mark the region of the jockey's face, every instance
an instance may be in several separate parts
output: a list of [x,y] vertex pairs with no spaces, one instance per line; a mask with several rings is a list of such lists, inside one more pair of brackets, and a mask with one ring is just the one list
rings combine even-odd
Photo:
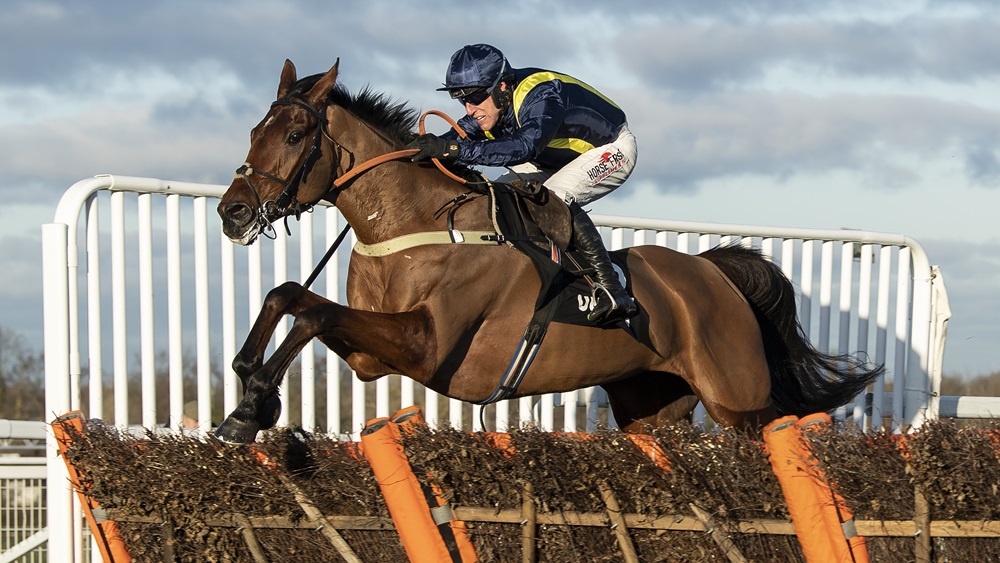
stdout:
[[[467,102],[465,108],[467,115],[472,116],[477,122],[483,131],[489,131],[497,124],[501,111],[495,104],[493,97],[491,96],[486,98],[483,102],[477,105]],[[505,82],[501,82],[498,86],[502,91],[506,90],[507,86]]]

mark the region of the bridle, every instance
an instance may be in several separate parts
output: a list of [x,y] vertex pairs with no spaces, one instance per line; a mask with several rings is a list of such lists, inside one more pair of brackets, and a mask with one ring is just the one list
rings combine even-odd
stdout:
[[[341,176],[346,172],[342,165],[344,153],[349,155],[348,171],[354,165],[354,155],[329,134],[325,105],[319,110],[312,107],[303,96],[297,94],[279,99],[272,103],[270,107],[290,105],[300,108],[317,120],[312,144],[297,171],[289,180],[284,180],[273,174],[257,168],[246,162],[236,170],[235,177],[242,177],[254,194],[257,204],[257,220],[260,232],[264,237],[274,238],[271,222],[275,219],[286,218],[286,230],[288,232],[287,217],[293,214],[297,220],[302,213],[311,211],[314,204],[303,204],[297,200],[299,188],[322,156],[322,141],[324,137],[331,142],[336,153],[338,171],[337,176]],[[250,178],[255,174],[278,183],[283,188],[277,197],[262,201],[258,190]]]
[[[290,236],[291,232],[287,222],[288,216],[293,215],[298,220],[302,213],[312,211],[314,204],[299,202],[297,198],[299,188],[322,156],[322,141],[325,137],[333,145],[337,160],[337,169],[323,197],[327,197],[364,172],[383,163],[417,154],[419,149],[404,149],[376,156],[356,166],[354,153],[343,146],[328,131],[329,122],[326,117],[327,103],[317,110],[300,94],[275,100],[270,107],[288,105],[300,108],[316,119],[316,126],[312,144],[297,172],[290,180],[283,180],[276,175],[253,167],[251,163],[246,162],[236,170],[234,176],[243,178],[255,197],[257,204],[257,216],[258,234],[268,238],[277,238],[271,222],[275,219],[284,217],[286,233]],[[277,197],[262,202],[258,190],[250,178],[255,174],[277,183],[283,188]],[[302,286],[308,288],[339,246],[351,227],[347,224]],[[466,134],[450,116],[437,110],[427,110],[419,118],[419,134],[425,133],[425,120],[428,115],[435,115],[445,120],[464,138]],[[446,168],[437,158],[432,159],[432,163],[445,175],[461,184],[470,184],[468,180],[461,178]],[[345,153],[350,156],[348,166],[343,168],[343,158]],[[465,200],[466,194],[455,199],[459,202]]]
[[[288,105],[300,108],[316,119],[316,126],[312,144],[297,171],[290,180],[283,180],[276,175],[256,168],[247,161],[235,171],[234,177],[242,177],[254,194],[257,204],[257,215],[258,233],[268,238],[276,238],[271,221],[284,217],[286,233],[291,234],[286,218],[293,215],[298,219],[303,213],[312,211],[314,204],[300,203],[297,198],[298,190],[322,155],[322,141],[325,137],[333,145],[337,160],[337,170],[324,197],[362,173],[383,163],[416,154],[419,149],[406,149],[392,152],[372,158],[355,167],[355,155],[330,135],[326,115],[327,103],[317,110],[300,93],[277,100],[271,104],[271,108]],[[250,179],[255,174],[277,183],[284,187],[277,197],[262,201],[258,190]],[[454,120],[439,110],[426,110],[419,119],[419,132],[424,133],[424,123],[427,115],[436,115],[446,120],[462,137],[466,135]],[[447,169],[436,159],[431,159],[437,168],[450,178],[462,184],[468,184],[467,180],[459,177]],[[349,157],[348,167],[343,168],[343,159],[345,152]]]
[[[312,144],[297,172],[292,178],[286,181],[271,173],[261,170],[246,162],[235,171],[235,177],[242,177],[256,198],[258,232],[269,239],[274,237],[271,221],[284,217],[286,232],[291,233],[286,219],[293,214],[297,220],[303,212],[310,212],[315,204],[303,204],[297,200],[298,190],[322,155],[322,139],[326,138],[333,145],[337,159],[337,171],[325,196],[342,187],[349,181],[364,172],[386,162],[414,155],[419,151],[415,149],[406,149],[392,152],[375,157],[355,166],[355,155],[330,135],[326,115],[327,103],[317,111],[300,93],[290,97],[286,96],[272,103],[270,107],[289,105],[301,108],[317,120]],[[250,178],[255,174],[277,183],[284,187],[277,197],[262,201],[258,190]],[[436,110],[428,110],[419,118],[420,132],[424,133],[424,121],[427,115],[437,115],[448,121],[462,136],[466,135],[448,115]],[[468,182],[446,169],[437,159],[432,159],[435,165],[449,177],[463,184]],[[348,167],[343,168],[343,159],[345,152],[349,157]]]

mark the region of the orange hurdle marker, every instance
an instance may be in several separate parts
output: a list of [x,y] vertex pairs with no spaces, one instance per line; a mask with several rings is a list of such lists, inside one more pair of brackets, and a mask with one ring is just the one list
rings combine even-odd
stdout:
[[75,435],[83,436],[83,416],[81,411],[72,411],[57,418],[52,424],[53,429],[60,453],[66,463],[71,484],[78,494],[84,515],[92,535],[97,541],[99,551],[105,563],[126,563],[131,561],[116,524],[113,520],[108,519],[98,520],[94,513],[100,510],[100,505],[87,495],[82,484],[81,475],[67,457],[67,451],[71,445],[73,434],[67,428],[75,428]]
[[807,432],[817,424],[830,423],[830,417],[824,413],[806,416],[801,420],[794,416],[788,416],[775,420],[764,428],[764,436],[773,470],[780,483],[794,528],[807,561],[811,563],[826,562],[844,562],[867,563],[869,559],[864,538],[855,533],[853,518],[842,497],[834,492],[802,433]]
[[826,413],[817,413],[802,418],[794,424],[801,434],[798,443],[799,454],[805,463],[820,502],[819,506],[833,545],[833,556],[835,561],[862,563],[869,563],[869,557],[865,538],[858,535],[854,523],[854,518],[841,495],[834,491],[821,467],[818,459],[813,454],[804,434],[817,431],[820,425],[830,425],[833,419]]
[[[449,505],[439,505],[432,491],[426,491],[413,473],[401,444],[402,432],[401,426],[388,418],[377,418],[369,421],[361,433],[363,451],[377,479],[402,544],[411,562],[416,563],[448,561],[468,563],[478,560],[463,524],[460,528],[453,525],[455,519]],[[414,424],[421,420],[406,422],[418,414],[405,409],[394,415],[406,424]]]
[[656,440],[654,436],[642,434],[634,434],[631,433],[624,435],[655,463],[663,472],[668,473],[671,469],[669,460]]
[[764,436],[772,469],[780,484],[794,529],[806,560],[810,563],[838,561],[833,557],[834,547],[824,522],[820,507],[821,502],[800,453],[798,443],[801,439],[800,429],[794,425],[798,418],[794,416],[786,416],[773,421],[764,428]]
[[[431,475],[427,474],[431,492],[422,487],[426,501],[436,522],[440,521],[438,528],[453,554],[456,547],[461,558],[455,561],[470,562],[478,561],[474,546],[468,534],[468,528],[465,522],[456,518],[453,513],[451,507],[439,485],[431,480]],[[398,425],[401,431],[405,433],[410,433],[418,426],[427,426],[419,406],[414,405],[399,410],[390,417],[390,422]]]

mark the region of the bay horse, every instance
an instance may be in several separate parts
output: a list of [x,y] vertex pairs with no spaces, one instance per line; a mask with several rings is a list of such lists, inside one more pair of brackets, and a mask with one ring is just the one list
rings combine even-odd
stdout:
[[[823,355],[807,341],[797,319],[794,288],[781,271],[757,251],[737,246],[721,246],[694,256],[657,246],[640,246],[614,251],[623,264],[640,311],[628,329],[552,323],[529,369],[512,396],[562,392],[599,385],[606,390],[614,416],[623,431],[640,432],[687,417],[700,399],[716,423],[753,430],[782,415],[830,411],[849,402],[884,370],[852,355]],[[336,303],[290,281],[271,290],[232,366],[243,383],[243,399],[217,430],[219,439],[240,443],[255,441],[258,431],[274,426],[281,409],[277,388],[292,360],[311,339],[317,338],[347,362],[363,382],[400,373],[443,395],[476,403],[492,396],[533,313],[541,281],[527,256],[503,244],[461,244],[438,240],[393,253],[352,252],[347,280],[347,305]],[[414,135],[418,113],[367,87],[354,96],[337,83],[339,59],[328,72],[297,80],[295,66],[286,59],[279,81],[276,100],[251,134],[251,148],[218,206],[224,232],[233,242],[249,245],[276,220],[306,211],[323,199],[337,206],[364,249],[390,244],[407,235],[446,231],[446,218],[436,212],[450,201],[462,198],[469,190],[430,165],[396,157],[355,176],[359,163],[400,150]],[[454,215],[454,229],[464,232],[494,231],[485,198],[477,198]],[[279,319],[287,313],[296,317],[287,336],[265,362],[263,353]]]

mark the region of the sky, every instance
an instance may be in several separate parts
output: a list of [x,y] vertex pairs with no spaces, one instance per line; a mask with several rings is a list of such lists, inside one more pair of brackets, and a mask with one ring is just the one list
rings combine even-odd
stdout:
[[464,44],[486,42],[501,48],[514,66],[543,67],[571,74],[597,87],[626,110],[641,151],[629,183],[592,207],[596,213],[694,221],[827,229],[848,228],[904,234],[917,240],[943,272],[952,308],[944,373],[968,377],[1000,371],[1000,235],[996,232],[1000,187],[1000,4],[989,0],[945,1],[685,0],[615,4],[591,1],[511,0],[497,4],[428,0],[344,2],[289,0],[57,1],[5,0],[0,4],[0,267],[0,326],[16,330],[41,347],[41,224],[51,222],[59,197],[74,182],[102,173],[225,184],[246,153],[249,133],[273,98],[283,60],[294,61],[301,76],[325,71],[341,58],[339,81],[353,91],[368,85],[421,110],[442,108],[457,116],[461,111],[438,88],[450,55]]

